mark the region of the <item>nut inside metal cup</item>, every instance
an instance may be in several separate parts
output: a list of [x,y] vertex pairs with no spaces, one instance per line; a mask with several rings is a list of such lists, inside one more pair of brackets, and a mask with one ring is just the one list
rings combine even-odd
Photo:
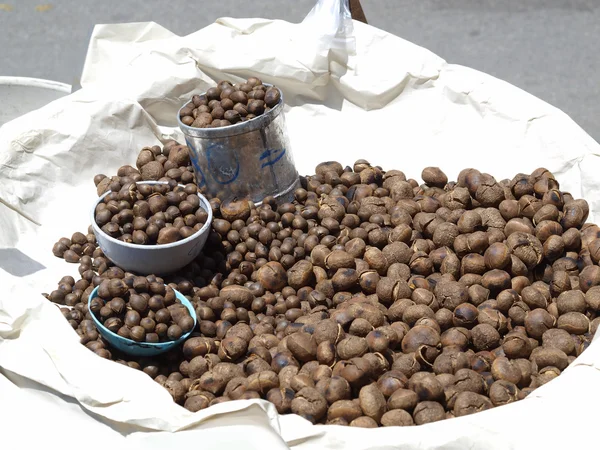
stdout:
[[[264,128],[270,124],[276,116],[283,113],[284,103],[284,97],[280,90],[281,95],[279,103],[263,114],[245,122],[240,122],[228,126],[216,128],[199,128],[188,126],[182,123],[180,114],[182,109],[186,107],[190,102],[186,102],[178,111],[177,116],[179,125],[184,134],[195,137],[211,139],[224,138],[247,133]],[[263,83],[264,86],[273,87],[271,84]],[[200,95],[206,95],[204,93]]]
[[235,198],[248,198],[255,203],[260,203],[265,196],[272,196],[282,202],[293,201],[293,192],[299,185],[299,177],[295,167],[285,124],[284,107],[283,94],[279,103],[264,114],[247,121],[220,128],[194,128],[181,123],[180,112],[189,102],[183,105],[178,112],[177,117],[178,123],[185,137],[196,176],[197,186],[211,197],[217,197],[223,201]]

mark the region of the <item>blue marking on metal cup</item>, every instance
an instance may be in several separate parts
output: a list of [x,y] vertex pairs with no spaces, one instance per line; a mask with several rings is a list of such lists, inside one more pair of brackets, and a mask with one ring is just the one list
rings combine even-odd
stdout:
[[[285,155],[287,149],[284,148],[280,149],[267,149],[260,155],[259,160],[261,161],[267,159],[261,166],[261,168],[265,168],[265,167],[274,165],[278,161]],[[275,158],[271,159],[272,156],[275,156]]]
[[[215,143],[208,145],[205,151],[209,173],[216,182],[222,185],[227,185],[233,182],[238,178],[240,170],[239,160],[235,151],[230,151],[226,154],[222,145]],[[225,165],[220,164],[219,158],[223,158],[229,164]],[[235,169],[226,171],[230,173],[224,173],[223,169],[230,169],[235,163]],[[219,173],[224,174],[225,178],[219,176]],[[215,150],[216,151],[221,154],[214,155]]]
[[[199,188],[203,188],[206,184],[206,180],[197,158],[194,157],[190,159],[196,175],[196,183]],[[188,147],[192,152],[197,152],[190,141],[186,135],[185,140]]]

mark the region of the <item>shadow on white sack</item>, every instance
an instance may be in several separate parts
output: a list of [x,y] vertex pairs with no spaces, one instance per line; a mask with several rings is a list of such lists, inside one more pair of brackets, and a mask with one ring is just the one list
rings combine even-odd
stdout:
[[[180,37],[153,23],[96,26],[91,40],[80,91],[0,127],[0,200],[20,213],[10,220],[0,216],[0,247],[10,247],[10,252],[0,253],[0,279],[6,291],[0,299],[0,419],[3,442],[26,445],[57,431],[68,436],[60,445],[74,448],[89,440],[131,450],[170,447],[303,449],[532,448],[581,447],[594,436],[590,433],[562,433],[558,431],[594,429],[593,414],[574,414],[600,402],[598,365],[600,348],[596,341],[562,376],[537,390],[524,401],[471,416],[418,427],[368,430],[312,425],[297,416],[281,416],[264,400],[227,403],[193,414],[174,404],[166,391],[142,373],[99,358],[84,348],[58,309],[40,296],[68,271],[75,276],[77,268],[53,256],[50,249],[58,237],[87,229],[88,208],[97,196],[91,178],[97,173],[114,174],[119,166],[133,162],[140,148],[180,134],[175,127],[175,112],[192,94],[204,91],[216,80],[257,76],[282,88],[287,101],[286,120],[299,173],[311,173],[318,162],[327,159],[349,164],[362,157],[387,169],[397,168],[416,179],[425,166],[440,166],[452,179],[467,165],[490,173],[500,179],[543,166],[554,172],[564,189],[591,202],[590,222],[600,207],[596,175],[600,171],[599,146],[563,113],[509,84],[464,67],[449,65],[428,51],[363,23],[350,23],[340,2],[321,2],[318,11],[336,11],[327,27],[310,20],[301,25],[260,19],[224,19],[188,36]],[[330,31],[324,37],[319,26]]]

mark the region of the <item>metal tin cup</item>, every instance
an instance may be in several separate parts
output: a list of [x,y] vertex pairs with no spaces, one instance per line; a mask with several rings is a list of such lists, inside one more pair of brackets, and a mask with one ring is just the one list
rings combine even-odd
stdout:
[[224,201],[236,198],[248,198],[258,204],[267,196],[274,196],[279,203],[292,201],[294,197],[294,190],[300,186],[298,173],[295,167],[290,144],[286,129],[283,108],[283,96],[277,105],[262,115],[248,121],[221,128],[193,128],[182,123],[178,111],[178,123],[185,137],[196,176],[198,187],[207,195]]

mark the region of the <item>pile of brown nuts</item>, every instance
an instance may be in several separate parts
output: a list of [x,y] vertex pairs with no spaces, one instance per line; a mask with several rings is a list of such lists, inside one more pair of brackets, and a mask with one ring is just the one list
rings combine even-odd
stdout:
[[174,289],[170,286],[164,284],[162,280],[154,276],[127,276],[123,272],[123,278],[117,277],[103,280],[98,287],[98,295],[90,301],[90,310],[106,328],[124,338],[139,342],[146,342],[153,343],[178,340],[184,334],[192,330],[194,326],[194,321],[187,308],[177,300]]
[[193,412],[229,400],[262,398],[272,402],[280,413],[297,413],[312,422],[367,427],[422,424],[473,413],[523,399],[535,389],[555,378],[588,347],[600,321],[600,227],[587,223],[588,203],[560,190],[558,181],[545,168],[499,181],[474,169],[464,169],[453,183],[439,168],[425,168],[421,185],[398,170],[385,171],[361,159],[350,168],[333,161],[317,165],[315,175],[302,178],[293,203],[279,204],[267,197],[259,208],[244,199],[223,203],[214,197],[210,201],[215,219],[204,251],[194,262],[163,281],[193,301],[199,325],[181,347],[155,358],[134,358],[109,347],[90,324],[85,294],[107,279],[132,277],[112,265],[98,250],[81,261],[82,282],[64,278],[49,298],[75,306],[61,309],[86,346],[98,354],[143,371],[168,390],[176,402]]
[[79,262],[83,256],[92,256],[97,247],[96,238],[92,230],[88,230],[87,235],[76,231],[71,238],[64,237],[59,239],[54,245],[52,250],[54,255],[71,263],[75,263]]
[[219,128],[250,120],[267,112],[281,101],[281,92],[276,86],[265,86],[260,79],[251,76],[246,82],[239,84],[233,84],[228,81],[220,81],[217,86],[209,89],[203,95],[194,95],[191,100],[180,112],[180,120],[185,125],[197,128]]
[[94,182],[97,188],[97,193],[99,197],[107,191],[119,192],[123,186],[131,182],[146,181],[166,181],[173,187],[178,183],[183,184],[194,183],[195,180],[187,146],[181,145],[174,141],[170,141],[162,149],[158,146],[144,147],[140,152],[136,161],[137,169],[129,165],[121,166],[116,176],[110,177],[100,173],[94,177]]
[[184,186],[176,185],[173,189],[167,184],[145,184],[132,181],[123,185],[120,191],[107,194],[95,208],[95,221],[104,233],[121,241],[140,245],[169,244],[189,237],[201,230],[208,218],[208,213],[200,205],[197,186],[191,183]]
[[[55,303],[72,307],[81,302],[84,296],[86,301],[93,288],[91,281],[83,277],[76,282],[72,276],[65,276],[59,281],[57,289],[50,292],[50,294],[44,294],[45,297]],[[80,267],[87,267],[87,262],[91,266],[92,262],[92,258],[87,255],[79,259]],[[61,238],[62,243],[66,244],[65,238]],[[96,274],[90,270],[90,275],[95,276]],[[75,329],[79,323],[74,323]],[[75,261],[66,261],[70,263]]]
[[[103,174],[99,174],[94,177],[98,197],[109,191],[119,193],[125,185],[129,185],[133,182],[148,181],[156,181],[167,182],[172,190],[179,184],[194,184],[195,180],[187,146],[181,145],[174,141],[170,141],[162,149],[158,146],[144,147],[139,153],[136,163],[137,169],[128,165],[120,167],[117,176],[109,177]],[[77,263],[84,256],[100,257],[100,253],[94,254],[96,247],[96,239],[91,226],[86,234],[75,232],[71,238],[64,237],[58,240],[53,247],[53,254],[71,263]],[[86,266],[91,266],[91,261],[86,261]]]

